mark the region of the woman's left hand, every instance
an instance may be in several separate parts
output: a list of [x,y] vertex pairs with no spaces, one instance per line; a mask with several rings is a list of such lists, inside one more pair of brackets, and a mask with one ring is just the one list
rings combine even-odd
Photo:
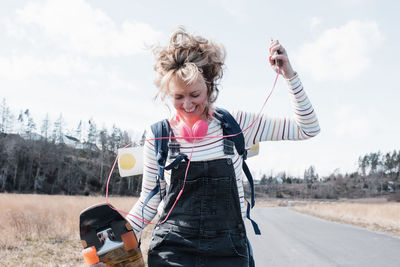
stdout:
[[[286,51],[284,47],[280,44],[278,40],[273,40],[270,44],[269,50],[270,54],[269,58],[269,62],[271,66],[275,72],[278,72],[278,67],[276,63],[276,59],[277,60],[280,68],[279,69],[280,74],[286,79],[289,79],[295,76],[296,73],[294,71],[291,65]],[[277,52],[278,50],[278,53],[274,53]]]

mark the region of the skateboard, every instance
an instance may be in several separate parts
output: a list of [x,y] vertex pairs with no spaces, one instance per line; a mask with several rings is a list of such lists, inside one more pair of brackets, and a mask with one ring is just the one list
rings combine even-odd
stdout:
[[80,215],[80,236],[82,244],[84,248],[82,252],[86,265],[91,265],[100,262],[106,263],[107,266],[118,267],[145,267],[142,255],[135,235],[130,224],[122,215],[107,204],[103,203],[92,206],[82,211]]

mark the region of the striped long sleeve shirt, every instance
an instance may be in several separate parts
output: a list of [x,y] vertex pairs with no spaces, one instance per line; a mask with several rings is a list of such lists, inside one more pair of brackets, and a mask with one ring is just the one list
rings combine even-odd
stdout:
[[[288,81],[289,93],[292,100],[293,116],[290,118],[270,118],[265,115],[260,115],[257,119],[256,114],[239,111],[232,114],[242,129],[246,129],[252,122],[253,124],[244,134],[246,149],[259,142],[266,141],[293,140],[302,140],[310,138],[318,134],[320,130],[318,121],[313,108],[303,88],[301,81],[297,76]],[[246,218],[246,210],[244,197],[243,182],[245,175],[242,169],[242,158],[235,149],[235,155],[225,155],[223,149],[223,139],[219,137],[210,139],[206,138],[193,144],[183,139],[177,139],[181,146],[180,151],[190,156],[193,147],[192,161],[203,161],[231,157],[234,166],[241,207],[242,218]],[[156,185],[158,171],[156,162],[154,146],[154,141],[146,141],[143,154],[144,160],[142,190],[139,199],[129,213],[136,216],[128,215],[134,230],[137,234],[147,225],[138,218],[142,218],[142,208],[144,201],[150,192]],[[163,208],[163,204],[160,195],[155,195],[148,203],[145,207],[143,212],[144,220],[151,221],[157,213],[157,210]],[[207,136],[223,136],[223,131],[219,121],[214,118],[209,120],[209,124]],[[171,173],[165,170],[165,179],[160,182],[161,191],[158,194],[164,195],[166,188],[170,183]],[[146,139],[153,139],[154,135],[151,130],[148,130]],[[171,128],[175,136],[179,136],[179,130],[172,125]],[[167,165],[171,162],[167,161]]]

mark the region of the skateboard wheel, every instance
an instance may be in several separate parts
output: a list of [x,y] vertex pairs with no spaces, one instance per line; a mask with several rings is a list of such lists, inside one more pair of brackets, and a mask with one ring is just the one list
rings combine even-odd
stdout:
[[99,262],[99,258],[96,252],[96,250],[95,246],[91,246],[91,247],[84,249],[82,252],[83,257],[85,262],[87,266],[89,266],[93,264],[95,264]]
[[138,244],[135,236],[133,232],[134,231],[131,231],[126,233],[122,235],[121,234],[121,238],[124,244],[125,250],[129,251],[130,250],[138,247]]

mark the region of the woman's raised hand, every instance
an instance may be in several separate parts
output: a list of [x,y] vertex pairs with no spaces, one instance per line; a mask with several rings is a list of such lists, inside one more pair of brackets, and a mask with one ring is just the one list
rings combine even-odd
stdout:
[[280,73],[285,79],[289,79],[295,76],[295,74],[296,74],[291,65],[286,51],[284,47],[280,44],[278,40],[274,40],[270,42],[269,50],[270,54],[269,58],[269,62],[271,66],[275,72],[278,72],[278,67],[276,63],[277,61],[280,68]]

